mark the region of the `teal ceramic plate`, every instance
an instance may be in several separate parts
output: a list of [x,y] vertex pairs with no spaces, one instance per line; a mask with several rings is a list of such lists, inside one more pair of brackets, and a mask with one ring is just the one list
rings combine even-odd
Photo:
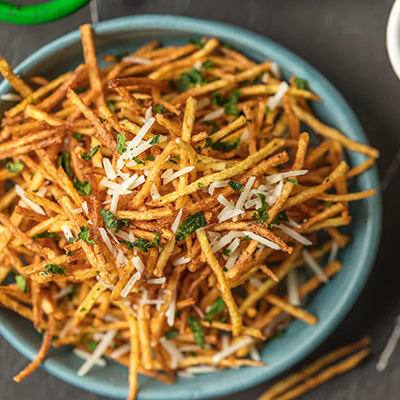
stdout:
[[[337,326],[355,302],[365,283],[372,267],[379,244],[381,221],[380,195],[359,202],[351,211],[353,219],[350,231],[354,241],[340,255],[345,267],[343,271],[317,293],[311,300],[307,310],[319,317],[319,323],[313,327],[297,321],[290,326],[282,339],[269,342],[262,351],[262,359],[269,364],[264,367],[227,370],[212,374],[200,375],[195,378],[181,378],[171,387],[151,379],[140,377],[138,399],[143,400],[181,400],[214,398],[248,388],[272,378],[297,363],[318,346]],[[156,39],[167,45],[184,44],[191,38],[199,38],[203,36],[214,36],[232,45],[254,60],[261,62],[270,58],[280,65],[286,78],[296,75],[308,80],[312,91],[316,93],[323,99],[323,103],[315,104],[315,110],[318,116],[328,124],[337,127],[349,137],[363,143],[368,143],[364,132],[354,113],[342,96],[326,78],[299,57],[277,44],[261,36],[233,26],[214,22],[174,16],[158,15],[146,15],[121,18],[103,22],[94,27],[96,45],[99,56],[125,50],[131,51],[149,40]],[[95,367],[88,376],[80,378],[75,374],[81,363],[68,349],[53,349],[43,367],[52,374],[65,381],[89,391],[111,398],[125,398],[128,392],[127,379],[127,369],[110,361],[106,368]],[[38,74],[48,77],[54,77],[74,67],[83,61],[79,31],[75,31],[39,49],[16,69],[24,78]],[[33,359],[40,346],[40,337],[30,324],[9,311],[0,309],[0,331],[9,343],[29,359]],[[372,188],[379,190],[377,170],[373,168],[357,179],[356,189],[361,190]],[[363,156],[351,152],[349,159],[350,165],[356,165],[365,160]],[[0,95],[11,89],[4,81],[0,86]],[[4,112],[7,104],[0,104],[0,113]]]

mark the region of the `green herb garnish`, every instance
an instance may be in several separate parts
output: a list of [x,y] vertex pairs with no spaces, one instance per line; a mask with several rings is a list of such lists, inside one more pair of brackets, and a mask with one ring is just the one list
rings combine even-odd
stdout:
[[40,238],[49,238],[60,239],[60,237],[58,233],[52,232],[48,232],[48,230],[45,230],[45,231],[38,233],[34,234],[32,238],[35,241]]
[[115,106],[116,100],[109,100],[107,103],[108,108],[112,111],[115,112]]
[[211,120],[206,120],[208,121],[203,121],[203,124],[211,126],[211,128],[209,132],[209,135],[211,135],[220,130],[220,128],[218,124],[215,121]]
[[168,330],[170,331],[166,331],[164,335],[167,340],[170,340],[175,338],[180,335],[178,330]]
[[76,177],[75,176],[73,185],[74,187],[78,192],[81,196],[90,195],[92,191],[91,187],[87,180],[83,181],[84,182],[81,181]]
[[40,275],[45,276],[53,276],[56,274],[61,275],[65,275],[65,270],[66,272],[67,268],[59,266],[60,265],[51,264],[47,264],[45,267],[45,271],[40,273]]
[[299,184],[297,183],[299,182],[295,179],[289,179],[291,178],[287,179],[287,181],[295,185]]
[[230,152],[230,151],[239,149],[240,145],[240,138],[237,139],[233,141],[225,142],[218,141],[211,144],[211,148],[214,150],[224,152]]
[[194,45],[197,49],[202,49],[204,45],[199,41],[194,39],[190,39],[189,42],[190,43]]
[[117,150],[119,154],[123,154],[126,150],[126,137],[124,132],[119,132],[117,136]]
[[297,87],[300,89],[306,89],[308,86],[308,81],[304,79],[297,77],[292,81],[297,85]]
[[151,139],[150,144],[153,145],[154,145],[159,143],[160,135],[161,134],[157,134]]
[[197,230],[202,227],[206,226],[206,221],[204,217],[204,211],[198,211],[193,215],[189,214],[188,218],[181,223],[175,235],[176,241],[182,241]]
[[179,81],[178,87],[181,92],[185,91],[189,89],[198,85],[202,85],[206,83],[203,76],[202,72],[194,68],[192,68],[187,72],[185,72],[181,74]]
[[97,152],[99,150],[100,146],[98,146],[100,145],[96,146],[91,150],[90,154],[87,154],[85,151],[81,157],[85,162],[89,161]]
[[13,162],[7,162],[6,165],[7,171],[10,173],[19,173],[23,171],[24,167],[24,163],[20,160]]
[[265,222],[268,217],[268,213],[265,211],[269,210],[270,206],[267,204],[266,203],[265,199],[266,199],[265,195],[260,193],[257,193],[257,195],[261,201],[262,204],[261,207],[256,210],[258,215],[258,223],[261,224]]
[[187,321],[190,328],[193,334],[194,339],[195,343],[201,347],[203,350],[205,346],[205,344],[204,333],[203,328],[197,318],[192,316],[189,316]]
[[73,175],[73,171],[70,168],[70,152],[63,152],[65,153],[60,152],[59,154],[58,152],[57,164],[59,168],[61,166],[69,178],[70,177]]
[[26,293],[28,288],[27,289],[26,281],[25,277],[22,275],[15,275],[15,280],[18,288],[22,291]]
[[224,301],[221,297],[218,297],[212,304],[208,312],[205,314],[204,319],[204,320],[210,322],[211,324],[212,320],[211,317],[220,313],[224,309],[226,305]]
[[228,184],[234,191],[235,192],[241,191],[243,186],[243,184],[237,181],[232,181],[234,180],[230,181],[229,180]]
[[91,236],[90,230],[88,226],[82,226],[80,227],[80,231],[78,234],[78,238],[87,243],[92,244],[96,244],[96,242],[92,239],[90,238]]
[[130,219],[116,219],[116,216],[111,212],[101,208],[100,213],[103,219],[105,225],[107,229],[114,229],[117,234],[122,228],[131,226],[130,225],[131,221]]
[[81,139],[83,136],[83,134],[81,133],[74,133],[72,136],[77,139]]
[[165,107],[161,104],[158,104],[152,108],[152,111],[156,113],[162,114],[166,111]]

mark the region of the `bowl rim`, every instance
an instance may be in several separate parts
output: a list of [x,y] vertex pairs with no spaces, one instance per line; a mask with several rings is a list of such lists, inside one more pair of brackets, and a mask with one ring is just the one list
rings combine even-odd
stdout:
[[[149,14],[137,16],[129,16],[108,20],[92,26],[96,35],[104,35],[143,29],[164,30],[176,32],[189,32],[194,35],[204,35],[231,38],[245,48],[253,48],[255,44],[266,52],[274,53],[273,58],[279,64],[284,63],[292,68],[307,70],[334,102],[341,113],[341,121],[345,121],[351,137],[355,137],[362,142],[368,143],[365,133],[354,112],[339,91],[319,72],[307,62],[289,50],[264,36],[230,24],[188,17],[170,15]],[[377,167],[375,166],[364,174],[367,184],[377,190],[377,195],[369,199],[368,229],[366,233],[366,253],[360,256],[357,269],[337,306],[325,321],[315,327],[315,333],[301,345],[297,352],[288,356],[272,369],[266,367],[254,369],[246,381],[230,382],[230,386],[214,385],[202,393],[191,393],[192,398],[215,398],[244,390],[259,384],[278,375],[296,364],[319,346],[339,324],[353,306],[365,284],[373,266],[378,250],[381,233],[382,212],[381,197]],[[82,389],[108,397],[125,398],[126,392],[124,388],[116,387],[109,382],[104,382],[99,378],[87,380],[71,373],[60,361],[50,359],[44,361],[43,368],[58,378]],[[34,65],[54,54],[81,40],[79,30],[75,30],[49,43],[32,54],[14,69],[17,73],[24,74]],[[18,351],[30,360],[36,356],[36,350],[28,343],[17,340],[13,334],[14,328],[8,324],[0,323],[0,334]],[[137,399],[150,400],[188,400],[188,393],[171,397],[164,394],[160,397],[149,396],[139,392]],[[0,85],[0,95],[11,88],[5,79]]]

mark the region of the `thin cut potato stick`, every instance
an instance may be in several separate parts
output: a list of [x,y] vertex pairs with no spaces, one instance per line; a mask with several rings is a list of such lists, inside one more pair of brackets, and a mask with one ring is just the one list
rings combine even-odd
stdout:
[[[369,350],[365,349],[353,355],[343,361],[328,368],[317,375],[310,378],[302,384],[295,388],[287,392],[281,396],[273,398],[276,400],[289,400],[294,399],[307,392],[313,388],[318,386],[338,375],[346,372],[356,367],[370,354]],[[258,400],[264,400],[262,396]]]
[[376,195],[376,190],[372,189],[368,190],[366,190],[361,192],[342,194],[333,195],[329,194],[321,194],[316,197],[321,200],[334,202],[349,201],[354,201],[359,200]]
[[331,187],[335,182],[338,178],[345,174],[348,169],[348,165],[343,160],[336,169],[324,180],[322,184],[308,189],[288,199],[282,208],[286,209],[295,205],[300,204],[318,195]]
[[19,92],[23,98],[25,98],[31,95],[33,91],[32,90],[22,79],[13,72],[9,64],[0,56],[0,71],[3,76],[17,92]]
[[213,182],[226,179],[238,174],[239,173],[244,171],[259,161],[278,149],[283,145],[283,141],[278,139],[274,139],[263,148],[256,153],[248,157],[234,166],[223,171],[201,178],[187,186],[186,188],[147,203],[152,206],[159,206],[167,204],[181,197],[195,192],[201,188],[209,186]]
[[138,329],[137,322],[125,304],[121,302],[117,302],[117,306],[124,312],[125,316],[128,321],[130,330],[130,340],[131,348],[130,353],[129,376],[129,394],[127,400],[135,400],[138,386],[137,378],[139,361],[139,348]]
[[53,315],[48,315],[48,328],[44,334],[42,344],[38,353],[36,357],[26,368],[13,378],[15,382],[20,382],[32,373],[38,368],[45,358],[50,348],[55,329],[55,319]]
[[[318,95],[302,87],[300,78],[293,76],[288,85],[281,80],[278,66],[270,60],[256,63],[237,51],[221,46],[216,38],[205,38],[180,46],[160,47],[157,41],[148,42],[120,60],[116,54],[102,57],[112,65],[99,68],[91,25],[81,26],[84,64],[51,81],[39,75],[31,81],[41,86],[5,113],[0,130],[0,224],[0,304],[31,321],[37,330],[48,329],[50,317],[57,321],[53,334],[56,347],[68,345],[87,351],[96,342],[95,357],[108,356],[129,368],[129,399],[134,400],[138,387],[138,373],[172,384],[179,372],[265,365],[245,357],[296,318],[313,325],[318,318],[306,311],[306,296],[324,284],[317,274],[295,289],[285,275],[304,264],[303,243],[329,279],[341,271],[342,264],[335,260],[324,266],[325,256],[335,259],[337,247],[344,248],[351,240],[339,228],[352,222],[350,201],[374,195],[376,188],[365,186],[367,180],[361,179],[359,192],[348,193],[347,179],[357,176],[373,165],[379,151],[356,142],[317,120],[306,100],[321,101]],[[348,171],[345,151],[356,149],[370,158]],[[274,397],[290,393],[294,386],[320,372],[321,362],[304,378],[293,378]],[[310,126],[315,133],[300,133],[300,121]],[[297,294],[305,308],[296,307],[292,294]],[[79,373],[90,372],[92,358]],[[223,331],[234,336],[228,345]],[[326,364],[336,360],[336,355],[324,359]],[[16,280],[9,283],[9,273],[13,272]]]
[[311,114],[305,110],[293,104],[292,108],[298,118],[303,122],[309,126],[315,131],[320,134],[324,136],[337,141],[350,150],[356,151],[364,154],[374,159],[379,158],[379,152],[375,149],[369,146],[358,143],[344,136],[342,133],[335,129],[327,126],[322,123],[316,118]]
[[234,336],[238,336],[242,329],[242,319],[238,312],[237,306],[234,300],[231,292],[227,284],[222,268],[216,259],[213,253],[205,231],[203,230],[197,232],[197,237],[200,243],[203,252],[206,258],[207,262],[215,275],[217,279],[218,285],[221,295],[225,302],[228,308],[231,317],[232,325],[232,332]]
[[370,344],[371,342],[370,338],[366,337],[359,341],[330,352],[320,358],[308,366],[280,381],[267,390],[258,400],[272,400],[282,393],[294,386],[298,383],[312,376],[326,366],[355,351]]
[[[275,286],[276,286],[277,282],[273,280],[268,279],[258,288],[253,292],[248,295],[239,308],[239,313],[243,315],[249,308],[263,297],[270,290]],[[279,279],[283,279],[292,267],[292,265],[297,258],[301,250],[302,246],[298,244],[295,248],[293,252],[281,265],[275,272]]]
[[264,298],[270,303],[285,311],[287,313],[298,319],[299,319],[308,324],[312,325],[316,325],[318,321],[317,317],[298,307],[296,307],[287,302],[275,295],[271,294],[267,294]]

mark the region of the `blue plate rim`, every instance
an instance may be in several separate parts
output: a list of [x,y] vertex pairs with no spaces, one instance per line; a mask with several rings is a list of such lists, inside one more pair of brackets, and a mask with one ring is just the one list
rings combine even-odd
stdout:
[[[252,47],[252,43],[257,43],[258,48],[267,48],[267,52],[274,53],[274,61],[281,65],[281,59],[293,69],[303,69],[312,74],[331,101],[335,102],[343,113],[342,117],[347,123],[350,135],[365,143],[369,143],[365,133],[354,112],[341,94],[323,75],[307,62],[289,50],[264,36],[230,24],[188,17],[170,15],[148,14],[149,15],[129,16],[105,21],[93,26],[96,35],[143,29],[167,29],[171,31],[189,31],[194,35],[206,35],[220,37],[228,37],[246,47]],[[367,186],[377,189],[377,196],[368,199],[368,210],[372,212],[369,216],[367,229],[369,240],[366,253],[360,256],[357,279],[353,280],[329,317],[317,326],[315,331],[295,355],[289,355],[271,370],[266,367],[254,369],[247,382],[232,383],[226,387],[217,387],[200,394],[191,394],[195,399],[219,397],[250,388],[280,374],[300,361],[320,345],[339,324],[353,306],[368,278],[377,254],[381,234],[382,214],[382,202],[377,169],[376,165],[364,174]],[[89,382],[66,369],[60,362],[49,359],[42,365],[45,370],[64,381],[81,388],[105,396],[119,398],[126,398],[126,390],[97,380]],[[78,29],[53,41],[36,51],[15,68],[16,73],[23,74],[33,65],[47,58],[50,53],[58,52],[81,39]],[[29,345],[15,340],[12,328],[0,323],[0,334],[19,352],[32,361],[37,352]],[[175,397],[150,397],[139,392],[137,400],[156,400],[162,399],[187,400],[187,395]],[[0,85],[0,94],[10,89],[8,82],[4,81]]]

